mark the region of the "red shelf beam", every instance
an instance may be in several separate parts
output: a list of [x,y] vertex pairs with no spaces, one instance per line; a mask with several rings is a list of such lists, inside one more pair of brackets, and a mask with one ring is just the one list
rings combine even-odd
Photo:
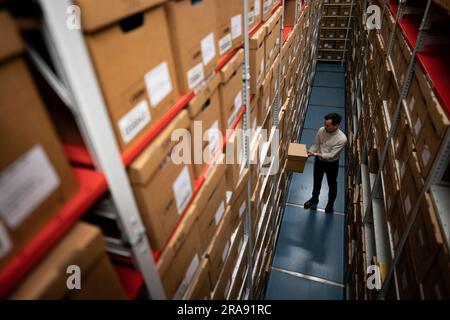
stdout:
[[92,170],[76,168],[73,168],[74,172],[80,188],[70,201],[65,204],[59,211],[34,237],[17,255],[10,260],[0,272],[0,299],[5,298],[10,291],[16,287],[19,283],[41,260],[79,219],[107,190],[107,184],[103,175]]
[[139,294],[143,288],[144,284],[144,280],[140,272],[130,268],[118,265],[114,265],[115,270],[122,284],[124,290],[129,301],[130,300],[135,300],[138,298]]

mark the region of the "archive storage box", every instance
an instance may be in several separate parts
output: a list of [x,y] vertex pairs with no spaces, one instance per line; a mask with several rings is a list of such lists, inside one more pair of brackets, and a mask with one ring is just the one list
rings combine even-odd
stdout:
[[199,178],[206,167],[213,159],[214,153],[220,148],[223,137],[224,129],[221,114],[221,110],[219,90],[220,76],[216,74],[189,103],[188,108],[189,115],[191,119],[190,129],[191,135],[191,148],[195,180]]
[[292,172],[298,172],[302,173],[306,164],[308,157],[306,147],[306,145],[302,144],[290,143],[289,145],[288,154],[288,158],[286,170]]
[[[166,128],[137,158],[131,165],[129,169],[129,177],[139,208],[140,213],[153,250],[161,250],[164,246],[182,214],[187,207],[194,191],[194,176],[190,158],[185,159],[187,164],[173,162],[172,154],[175,147],[183,145],[178,143],[182,140],[176,141],[171,140],[172,132],[180,129],[189,132],[190,122],[187,111],[182,111]],[[174,154],[179,154],[175,149]]]
[[266,73],[265,64],[265,45],[266,28],[261,28],[249,39],[250,53],[250,76],[251,74],[250,83],[250,94],[258,94],[261,85],[264,79]]
[[157,1],[151,0],[139,0],[134,8],[119,0],[109,1],[107,5],[104,1],[78,0],[81,10],[83,22],[85,16],[84,29],[85,37],[103,94],[114,131],[121,150],[125,150],[167,111],[178,99],[178,90],[167,21],[163,6],[154,7]]
[[1,113],[0,122],[0,146],[3,151],[0,160],[0,269],[6,261],[20,250],[57,212],[72,196],[77,191],[77,183],[64,154],[58,138],[34,84],[29,71],[22,56],[24,48],[17,30],[11,17],[4,12],[0,12],[0,35],[2,42],[0,49],[0,109]]

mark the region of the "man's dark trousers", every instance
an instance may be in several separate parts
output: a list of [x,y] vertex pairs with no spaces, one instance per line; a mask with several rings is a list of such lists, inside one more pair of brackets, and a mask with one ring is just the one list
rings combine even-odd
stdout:
[[313,172],[314,180],[314,185],[312,197],[317,200],[318,200],[321,188],[324,173],[326,175],[329,188],[328,203],[333,204],[336,198],[337,194],[337,178],[339,170],[339,160],[331,162],[321,160],[316,156],[314,164],[314,174]]

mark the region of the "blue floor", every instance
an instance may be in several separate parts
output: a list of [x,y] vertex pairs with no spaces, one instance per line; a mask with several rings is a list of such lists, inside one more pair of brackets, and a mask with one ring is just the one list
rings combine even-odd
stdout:
[[[319,203],[316,208],[308,209],[303,209],[303,203],[311,197],[313,181],[313,159],[309,160],[303,173],[293,174],[286,207],[278,237],[271,271],[265,299],[302,300],[344,300],[344,233],[345,205],[344,201],[345,185],[345,155],[341,153],[338,181],[338,194],[334,207],[334,214],[326,214],[324,210],[328,196],[328,186],[325,175],[323,180]],[[339,64],[319,63],[316,68],[316,72],[303,130],[300,141],[310,147],[317,131],[323,124],[323,116],[331,112],[338,112],[345,120],[345,69]],[[345,128],[345,124],[341,123],[341,128]]]

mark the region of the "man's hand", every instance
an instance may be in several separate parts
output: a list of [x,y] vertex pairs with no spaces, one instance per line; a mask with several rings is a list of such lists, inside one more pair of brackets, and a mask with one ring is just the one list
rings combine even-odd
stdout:
[[307,151],[307,153],[308,157],[315,156],[318,154],[315,152]]

